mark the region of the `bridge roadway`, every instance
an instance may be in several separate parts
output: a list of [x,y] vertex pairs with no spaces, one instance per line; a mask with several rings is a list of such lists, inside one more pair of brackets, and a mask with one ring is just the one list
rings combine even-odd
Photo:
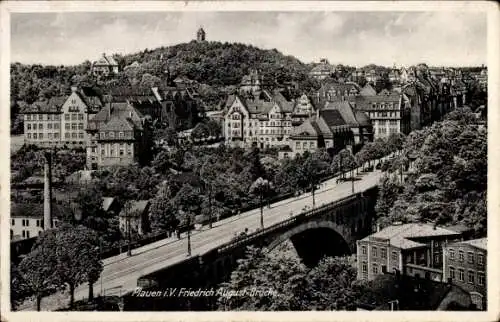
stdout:
[[[135,289],[139,277],[178,263],[187,258],[187,239],[185,235],[179,240],[175,237],[162,240],[133,250],[131,257],[127,257],[125,253],[103,260],[104,268],[101,278],[94,285],[94,295],[100,295],[102,286],[102,295],[118,295],[127,293]],[[238,233],[243,232],[247,227],[250,234],[260,227],[260,208],[213,223],[212,230],[205,227],[199,231],[193,231],[191,238],[192,256],[200,255],[228,242]],[[290,218],[292,212],[294,216],[302,212],[305,206],[312,207],[312,193],[308,193],[272,204],[270,208],[264,207],[264,227],[268,227]],[[351,181],[336,183],[337,177],[324,182],[316,193],[316,206],[334,202],[351,195]],[[365,191],[377,185],[382,174],[378,169],[373,172],[361,173],[357,177],[361,180],[355,181],[355,192]],[[51,311],[67,306],[70,294],[61,292],[42,299],[41,308],[45,311]],[[85,283],[75,290],[75,300],[87,299],[88,293],[88,287]],[[36,310],[35,302],[30,301],[25,303],[19,308],[22,312]]]

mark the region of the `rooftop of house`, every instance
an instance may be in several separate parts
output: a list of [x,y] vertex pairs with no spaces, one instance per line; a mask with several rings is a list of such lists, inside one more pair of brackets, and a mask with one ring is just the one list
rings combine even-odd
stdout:
[[67,97],[61,96],[56,96],[49,99],[38,100],[29,105],[25,105],[22,111],[23,114],[42,113],[61,113],[61,108],[66,101]]
[[404,249],[409,249],[427,246],[423,243],[412,240],[413,239],[425,238],[443,236],[458,236],[462,233],[442,227],[438,227],[431,224],[415,223],[406,224],[392,225],[362,239],[362,241],[369,241],[375,238],[389,241],[392,246]]
[[108,211],[115,200],[115,198],[111,197],[103,197],[102,207],[104,211]]
[[123,217],[128,216],[139,216],[143,214],[147,209],[150,203],[149,200],[136,200],[130,202],[130,208],[124,207],[122,210],[119,215],[119,216]]
[[104,105],[104,107],[95,115],[89,120],[89,128],[93,128],[101,130],[113,131],[128,130],[135,128],[142,129],[142,121],[143,115],[135,108],[127,102],[111,102]]
[[94,66],[118,66],[118,64],[115,59],[111,56],[104,54],[102,54],[102,57],[98,60],[94,62]]
[[454,243],[455,244],[463,244],[472,246],[483,250],[487,250],[487,239],[486,237],[484,238],[470,240]]

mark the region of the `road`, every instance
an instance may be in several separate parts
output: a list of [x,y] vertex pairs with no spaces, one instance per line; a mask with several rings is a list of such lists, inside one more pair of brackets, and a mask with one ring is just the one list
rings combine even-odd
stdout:
[[[124,294],[135,289],[138,278],[145,275],[175,264],[187,258],[187,240],[184,235],[180,240],[174,237],[153,243],[134,250],[130,258],[123,254],[104,260],[104,269],[100,279],[94,286],[94,294],[113,295]],[[199,255],[230,241],[237,234],[248,228],[250,234],[260,227],[260,208],[213,223],[213,229],[204,228],[199,231],[194,231],[191,236],[192,248],[192,256]],[[312,206],[312,195],[308,193],[300,196],[281,201],[271,205],[271,208],[264,208],[264,226],[268,227],[278,223],[302,212],[305,206]],[[316,206],[333,202],[351,195],[351,181],[336,184],[336,177],[323,183],[320,189],[316,191]],[[364,191],[377,185],[382,173],[377,170],[373,172],[363,173],[358,176],[361,180],[355,181],[355,192]],[[69,301],[68,293],[58,293],[42,299],[42,310],[51,311],[67,305]],[[88,285],[82,285],[75,290],[75,300],[87,298],[88,294]],[[36,310],[34,302],[25,303],[20,307],[21,311]]]

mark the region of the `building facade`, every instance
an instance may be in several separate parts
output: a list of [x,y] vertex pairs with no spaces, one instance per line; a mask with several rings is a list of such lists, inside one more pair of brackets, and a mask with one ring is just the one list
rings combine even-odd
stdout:
[[102,105],[101,99],[96,92],[89,88],[82,88],[72,87],[72,92],[67,98],[61,97],[55,97],[45,101],[39,101],[34,103],[23,111],[24,117],[24,128],[25,144],[32,144],[43,147],[55,147],[84,148],[88,138],[85,130],[89,119],[98,112]]
[[444,280],[449,280],[454,284],[469,292],[472,301],[479,310],[486,310],[487,284],[486,286],[487,264],[487,238],[477,239],[447,244],[444,248],[443,261],[444,261],[443,270]]
[[116,103],[110,102],[105,105],[102,110],[91,119],[87,128],[89,139],[87,149],[87,167],[90,169],[97,169],[98,167],[115,166],[123,166],[138,162],[139,158],[147,143],[147,135],[149,135],[143,116],[132,106],[128,103]]
[[375,276],[388,272],[394,272],[406,275],[429,279],[436,281],[443,281],[443,245],[452,241],[458,241],[462,239],[462,233],[457,231],[442,227],[438,227],[428,224],[410,223],[412,224],[400,224],[389,226],[361,240],[357,241],[357,253],[358,279],[372,280]]
[[119,66],[115,59],[111,56],[107,55],[103,53],[101,58],[93,63],[91,69],[91,73],[95,76],[108,76],[117,74],[119,71]]
[[330,64],[327,59],[323,58],[324,59],[321,59],[319,64],[312,68],[309,74],[311,77],[317,80],[323,80],[329,78],[330,78],[335,74],[336,70],[335,66],[331,65]]
[[356,109],[365,113],[371,121],[373,127],[374,139],[386,139],[392,134],[400,133],[409,134],[411,131],[411,110],[408,102],[403,95],[395,93],[390,93],[387,95],[382,95],[360,96],[356,97],[355,103]]

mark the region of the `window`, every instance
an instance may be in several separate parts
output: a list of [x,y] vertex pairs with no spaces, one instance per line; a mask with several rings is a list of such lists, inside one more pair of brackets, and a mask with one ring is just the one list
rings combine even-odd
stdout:
[[372,249],[372,257],[377,257],[377,247],[373,246]]
[[68,121],[70,120],[70,115],[69,114],[65,114],[65,120]]
[[382,259],[386,259],[387,257],[387,250],[384,248],[382,248],[381,251],[381,257]]
[[41,131],[43,128],[43,123],[39,123],[38,127]]
[[362,263],[362,271],[363,273],[367,273],[367,263],[368,262],[364,261]]
[[460,269],[458,270],[459,272],[459,279],[462,283],[464,280],[464,269]]
[[54,123],[54,127],[52,128],[56,129],[59,129],[59,124],[58,123]]
[[84,133],[78,133],[78,135],[79,139],[83,139],[84,137]]
[[77,130],[77,124],[75,123],[71,123],[71,129],[73,130]]
[[105,155],[105,150],[103,149],[101,149],[101,155]]
[[469,264],[473,264],[474,262],[474,253],[472,252],[468,252],[468,256],[467,261]]
[[59,139],[59,133],[54,133],[54,139]]
[[24,229],[22,232],[22,237],[25,238],[26,236],[26,232]]
[[373,274],[378,274],[378,264],[374,263],[372,267],[372,270]]
[[300,142],[296,142],[296,149],[300,150],[300,146],[301,148]]
[[459,261],[462,262],[464,261],[464,252],[460,250],[459,253]]
[[33,133],[33,139],[37,139],[37,133]]
[[38,220],[36,220],[36,227],[40,227],[40,221]]
[[26,226],[29,226],[29,219],[26,219]]
[[71,137],[75,139],[76,137],[77,139],[77,133],[71,133]]
[[26,120],[29,120],[27,121],[31,120],[31,115],[27,114],[29,115],[26,115]]
[[124,136],[124,132],[119,132],[119,137],[121,140]]
[[474,275],[475,275],[473,271],[468,271],[468,283],[470,284],[474,284]]
[[52,129],[52,123],[48,123],[47,126],[48,129]]
[[52,138],[52,133],[48,133],[48,139],[52,139],[53,137]]
[[38,120],[41,120],[39,121],[43,120],[43,116],[45,116],[43,114],[39,114],[38,116]]
[[27,129],[30,130],[31,130],[31,125],[29,122],[27,125]]
[[485,275],[482,273],[478,273],[478,285],[482,285],[481,286],[485,285]]
[[361,248],[362,250],[362,254],[365,255],[367,254],[367,251],[366,246],[362,246]]
[[39,139],[43,139],[43,133],[39,133]]
[[70,138],[70,134],[66,132],[65,134],[65,138],[68,139]]
[[453,267],[449,267],[449,277],[454,280],[455,278],[456,280],[455,272],[455,268]]
[[65,123],[65,128],[66,130],[70,130],[70,123]]
[[480,265],[484,265],[484,255],[480,254],[478,254],[478,258],[477,261],[478,259],[478,264]]
[[27,136],[28,139],[31,139],[31,133],[28,133]]
[[83,123],[79,123],[78,125],[78,129],[81,130],[83,130]]
[[54,120],[59,121],[61,118],[62,117],[58,114],[56,114]]
[[103,139],[105,138],[105,132],[100,132],[100,138]]
[[83,120],[84,119],[84,115],[82,114],[78,114],[78,120]]
[[74,120],[72,121],[77,120],[77,114],[73,113],[71,115],[71,120]]
[[398,256],[397,252],[393,251],[392,254],[392,260],[396,261],[397,259],[398,261]]
[[124,150],[122,149],[121,148],[119,152],[120,156],[123,156],[124,154]]
[[455,251],[452,249],[450,249],[449,252],[449,256],[450,260],[454,260],[455,258]]
[[15,224],[15,219],[11,219],[11,225],[14,226]]

